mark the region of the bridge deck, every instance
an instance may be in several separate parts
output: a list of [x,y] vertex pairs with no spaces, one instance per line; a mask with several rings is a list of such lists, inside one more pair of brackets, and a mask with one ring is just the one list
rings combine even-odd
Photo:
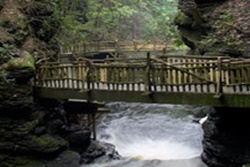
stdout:
[[184,104],[219,106],[242,107],[250,107],[250,60],[241,60],[231,59],[227,57],[205,57],[183,56],[167,56],[169,57],[140,59],[110,59],[94,61],[86,60],[79,62],[74,62],[70,64],[48,63],[43,64],[38,67],[35,85],[38,93],[40,97],[68,99],[83,99],[91,101],[116,101],[139,102],[150,102],[161,103]]

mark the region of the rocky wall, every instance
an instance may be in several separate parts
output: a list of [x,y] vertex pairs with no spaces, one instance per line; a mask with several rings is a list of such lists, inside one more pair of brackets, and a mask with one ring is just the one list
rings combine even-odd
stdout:
[[202,154],[203,161],[207,163],[208,167],[241,167],[245,164],[250,163],[250,130],[248,126],[249,118],[249,114],[250,108],[229,108],[215,107],[215,109],[209,116],[207,121],[203,125],[204,134],[203,145],[204,150]]
[[[115,157],[118,158],[119,156],[114,150],[113,146],[106,144],[100,143],[91,139],[91,130],[87,127],[81,126],[79,120],[70,120],[69,118],[73,108],[67,108],[68,112],[67,114],[63,106],[64,106],[65,101],[59,101],[55,99],[47,99],[39,100],[35,98],[31,80],[34,75],[34,68],[25,66],[26,67],[15,66],[15,68],[7,63],[4,66],[7,73],[5,83],[2,79],[0,83],[0,167],[52,167],[56,166],[65,167],[77,167],[84,163],[89,163],[102,156],[106,156],[111,158]],[[83,113],[86,108],[82,108]],[[15,62],[19,59],[17,57]],[[90,108],[87,106],[86,110]]]
[[236,57],[249,56],[250,26],[250,16],[248,11],[250,6],[248,0],[184,0],[179,0],[179,13],[175,20],[175,22],[178,27],[181,36],[185,44],[191,48],[191,54],[203,55],[222,56],[229,56]]

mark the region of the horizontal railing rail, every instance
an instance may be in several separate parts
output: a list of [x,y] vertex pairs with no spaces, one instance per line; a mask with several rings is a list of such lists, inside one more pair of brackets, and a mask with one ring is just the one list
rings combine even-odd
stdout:
[[144,41],[135,40],[131,41],[101,41],[84,43],[70,46],[61,46],[60,49],[60,53],[81,53],[85,54],[90,53],[111,52],[115,52],[132,51],[137,51],[135,52],[144,51],[157,51],[161,50],[161,51],[165,48],[170,48],[167,44],[163,43],[156,42],[150,41]]

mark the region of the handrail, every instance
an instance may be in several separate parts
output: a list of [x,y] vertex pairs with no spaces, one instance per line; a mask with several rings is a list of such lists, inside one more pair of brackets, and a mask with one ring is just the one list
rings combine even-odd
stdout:
[[167,66],[176,70],[178,70],[184,73],[188,73],[187,74],[195,77],[199,79],[207,82],[208,83],[215,83],[213,82],[212,82],[204,78],[198,76],[194,74],[184,70],[180,68],[174,67],[176,66],[169,64],[171,63],[166,63],[166,62],[160,59],[154,58],[151,59],[157,62],[161,63]]
[[210,93],[214,93],[218,97],[225,93],[245,93],[247,88],[250,92],[250,62],[248,59],[244,61],[241,59],[230,59],[223,57],[217,57],[217,59],[208,59],[202,60],[191,57],[179,58],[179,56],[166,59],[162,59],[148,56],[147,58],[135,59],[110,59],[98,60],[84,59],[80,61],[76,61],[69,64],[61,64],[57,62],[48,62],[41,64],[37,67],[37,73],[35,81],[35,86],[42,87],[56,88],[79,89],[83,91],[89,90],[124,91],[159,92],[177,92]]
[[147,41],[142,41],[134,40],[132,41],[98,41],[86,42],[81,44],[70,46],[61,46],[60,49],[60,53],[76,53],[74,54],[81,53],[85,53],[83,54],[96,52],[98,53],[102,51],[104,52],[105,50],[106,52],[113,51],[117,52],[128,51],[135,51],[137,52],[146,50],[150,50],[154,51],[157,50],[162,51],[162,49],[171,47],[166,44],[157,42]]

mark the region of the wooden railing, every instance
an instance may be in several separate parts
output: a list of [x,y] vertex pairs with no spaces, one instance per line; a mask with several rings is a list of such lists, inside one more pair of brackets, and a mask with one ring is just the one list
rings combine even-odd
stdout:
[[135,59],[116,59],[94,60],[85,60],[78,62],[74,62],[70,64],[48,63],[41,64],[37,69],[37,73],[36,77],[35,86],[39,87],[69,89],[75,89],[83,91],[95,90],[118,91],[135,91],[149,94],[152,92],[171,92],[194,93],[213,93],[219,98],[221,94],[230,93],[250,93],[250,60],[243,60],[231,59],[227,57],[215,57],[181,56],[170,56],[158,58],[151,58],[148,56],[147,58]]
[[167,45],[167,44],[149,41],[139,41],[133,40],[135,41],[105,41],[91,42],[80,44],[79,44],[72,46],[62,46],[60,50],[60,53],[73,53],[77,54],[80,53],[84,54],[91,53],[112,52],[117,52],[136,51],[136,52],[143,51],[161,51],[168,46]]

